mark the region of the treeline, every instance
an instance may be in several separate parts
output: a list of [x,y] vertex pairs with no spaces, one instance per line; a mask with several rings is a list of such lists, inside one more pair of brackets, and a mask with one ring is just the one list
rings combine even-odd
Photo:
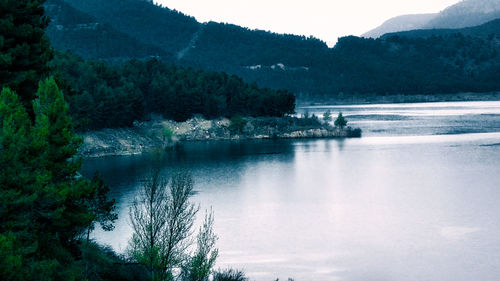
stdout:
[[228,117],[239,115],[248,116],[281,116],[294,112],[295,96],[286,90],[273,90],[246,83],[239,77],[218,73],[166,65],[154,58],[147,61],[132,60],[119,64],[111,64],[101,61],[87,61],[69,53],[56,53],[51,65],[57,79],[68,99],[73,117],[77,122],[79,129],[94,129],[129,126],[135,121],[147,120],[152,114],[159,114],[166,118],[178,121],[184,121],[195,115],[200,114],[207,118]]

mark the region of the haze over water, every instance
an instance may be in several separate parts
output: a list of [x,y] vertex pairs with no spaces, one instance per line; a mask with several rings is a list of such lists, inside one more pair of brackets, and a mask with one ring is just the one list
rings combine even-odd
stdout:
[[[180,167],[189,169],[193,175],[197,192],[193,200],[201,205],[202,210],[212,206],[215,212],[215,229],[219,236],[218,246],[220,255],[216,267],[243,268],[251,280],[270,280],[292,278],[296,280],[351,280],[362,281],[439,280],[443,281],[498,280],[500,270],[500,102],[464,102],[457,103],[401,104],[302,108],[297,111],[319,115],[329,108],[335,116],[341,110],[352,126],[363,128],[363,138],[340,140],[295,140],[189,143],[166,155],[161,167],[166,173]],[[120,220],[112,233],[97,231],[94,236],[98,241],[109,244],[118,251],[123,251],[131,234],[128,222],[128,208],[143,177],[152,169],[152,155],[87,159],[83,173],[90,174],[96,169],[102,172],[112,188],[111,195],[117,199]]]

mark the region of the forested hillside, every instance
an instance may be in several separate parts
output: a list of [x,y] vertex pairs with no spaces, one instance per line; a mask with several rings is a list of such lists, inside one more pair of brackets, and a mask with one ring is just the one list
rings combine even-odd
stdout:
[[201,25],[193,18],[169,9],[158,6],[146,1],[136,0],[63,0],[77,9],[94,17],[100,22],[111,26],[118,31],[127,34],[145,44],[151,45],[159,47],[168,52],[174,54],[183,49],[189,42]]
[[481,92],[493,91],[500,89],[500,74],[499,37],[493,36],[486,38],[470,37],[458,33],[454,34],[424,38],[410,38],[394,36],[383,39],[365,39],[354,37],[342,38],[332,52],[337,61],[335,70],[338,74],[334,80],[338,92],[351,93],[356,92],[361,93],[396,94],[400,93],[411,94],[455,93],[464,91]]
[[70,50],[74,53],[87,58],[104,58],[110,60],[122,60],[134,57],[139,58],[160,57],[165,61],[172,61],[172,55],[166,51],[159,47],[146,44],[124,33],[120,32],[109,25],[98,20],[93,17],[74,8],[62,0],[51,0],[46,2],[45,6],[46,12],[50,17],[51,22],[46,31],[51,40],[51,45],[58,50]]
[[[436,32],[416,31],[414,37],[407,34],[391,34],[377,40],[353,37],[341,38],[333,49],[318,39],[246,29],[235,25],[215,23],[199,23],[193,18],[146,1],[132,0],[110,0],[106,1],[90,0],[63,0],[68,4],[101,24],[127,36],[138,44],[137,53],[130,53],[130,58],[143,58],[157,47],[167,54],[161,55],[157,59],[181,66],[228,73],[240,76],[248,83],[256,82],[258,86],[292,91],[301,99],[337,98],[344,99],[352,96],[401,94],[405,95],[445,93],[500,91],[500,83],[497,74],[500,67],[498,22],[494,21],[474,28]],[[87,40],[80,41],[76,47],[69,49],[80,54],[85,58],[116,59],[110,55],[91,56],[80,50],[92,49],[98,36],[94,40],[90,35]],[[57,37],[48,32],[57,49],[62,49],[58,45],[71,44],[70,38]],[[66,15],[68,22],[64,26],[76,23],[81,16]],[[108,44],[135,46],[123,38]],[[46,3],[54,5],[60,0],[50,0]],[[51,11],[48,16],[54,17]]]

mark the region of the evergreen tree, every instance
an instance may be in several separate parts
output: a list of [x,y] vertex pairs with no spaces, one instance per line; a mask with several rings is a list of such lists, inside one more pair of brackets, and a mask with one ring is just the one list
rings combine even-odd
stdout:
[[[53,79],[48,79],[40,83],[34,106],[35,122],[30,119],[18,96],[13,92],[6,89],[1,92],[0,103],[0,218],[0,280],[76,280],[82,277],[83,271],[77,260],[79,256],[79,250],[76,242],[82,233],[91,226],[93,221],[100,218],[99,208],[93,208],[89,202],[102,199],[96,184],[78,176],[81,161],[75,157],[81,139],[75,136],[64,97]],[[108,208],[110,204],[102,204]]]
[[100,174],[96,173],[92,179],[92,183],[94,186],[94,193],[87,203],[88,206],[95,216],[95,220],[90,224],[87,230],[87,235],[86,239],[88,244],[90,234],[95,228],[95,224],[99,223],[104,231],[112,231],[114,228],[114,222],[117,220],[118,216],[115,212],[115,200],[108,200],[107,195],[109,191],[109,186],[105,184]]
[[0,280],[29,280],[33,275],[33,267],[37,267],[29,257],[37,250],[35,240],[30,232],[30,218],[32,214],[31,207],[36,199],[36,197],[31,188],[35,180],[28,151],[30,143],[30,124],[28,116],[17,95],[8,89],[4,89],[1,93],[0,102],[0,198],[0,215],[1,219],[0,228]]
[[338,116],[334,123],[336,127],[337,126],[341,128],[345,127],[347,125],[347,121],[343,116],[342,112],[341,111],[338,115]]
[[37,191],[37,201],[35,202],[36,214],[33,220],[36,224],[36,231],[40,234],[39,247],[41,252],[64,262],[71,259],[68,252],[76,250],[76,241],[78,237],[91,223],[95,217],[89,208],[87,202],[93,197],[95,186],[88,181],[77,176],[82,162],[75,156],[82,140],[74,134],[71,120],[68,114],[68,107],[61,92],[53,79],[48,79],[40,83],[37,98],[34,102],[35,122],[33,129],[33,137],[36,161],[35,170],[41,174]]
[[326,110],[328,111],[324,112],[323,117],[323,121],[327,123],[331,122],[332,120],[331,112],[330,110]]
[[32,115],[32,110],[31,103],[34,97],[38,81],[48,72],[47,63],[52,57],[52,53],[49,42],[43,31],[48,26],[48,19],[44,15],[43,0],[0,0],[0,88],[8,87],[15,91],[20,97],[22,102],[30,115]]

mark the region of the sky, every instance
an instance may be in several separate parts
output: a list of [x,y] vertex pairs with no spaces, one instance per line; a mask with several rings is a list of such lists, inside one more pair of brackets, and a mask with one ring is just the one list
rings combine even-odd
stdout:
[[268,31],[317,37],[331,45],[335,43],[338,37],[349,35],[360,35],[378,26],[388,19],[398,15],[438,12],[451,5],[461,1],[458,0],[154,0],[156,3],[194,17],[201,22],[213,21],[218,22],[230,23],[254,29],[259,29]]

